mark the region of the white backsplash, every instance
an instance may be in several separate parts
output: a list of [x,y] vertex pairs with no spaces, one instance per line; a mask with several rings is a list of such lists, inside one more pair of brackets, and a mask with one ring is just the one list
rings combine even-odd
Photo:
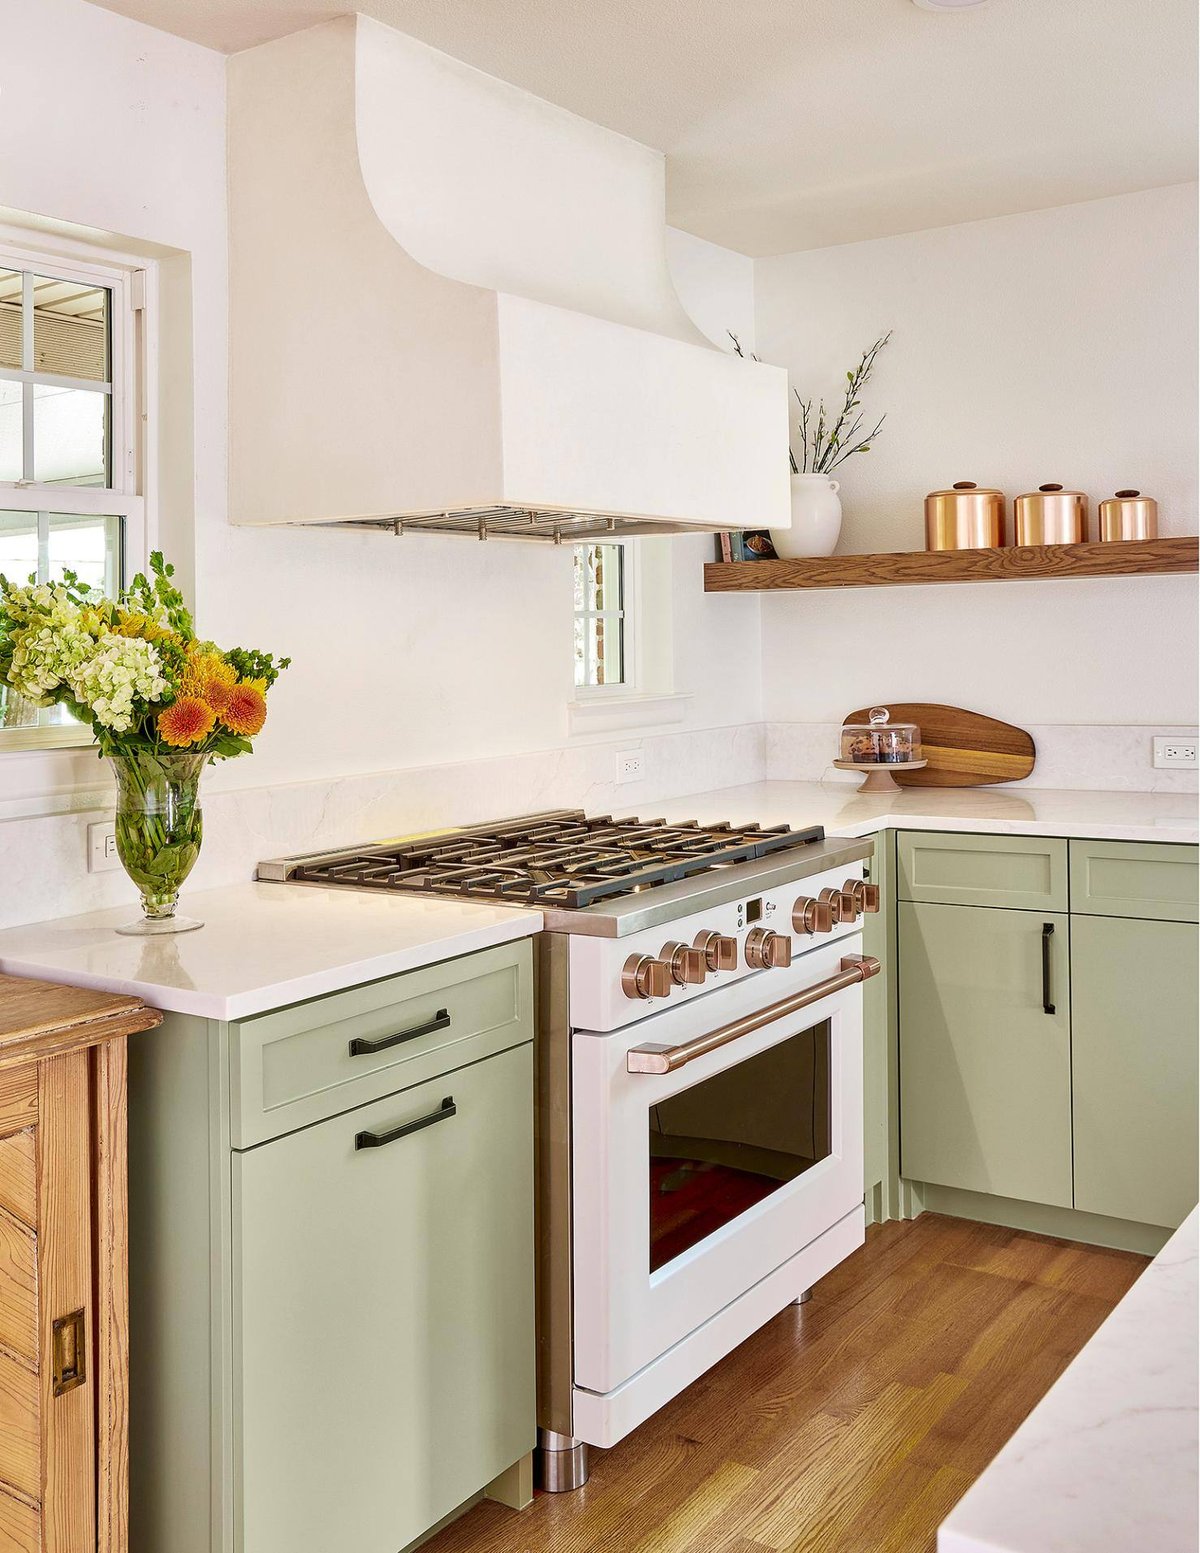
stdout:
[[[186,888],[214,887],[250,879],[257,861],[275,856],[566,807],[653,817],[653,804],[669,797],[763,780],[765,773],[765,725],[755,723],[717,729],[622,739],[619,743],[587,743],[514,757],[256,788],[224,789],[213,784],[203,795],[205,835],[202,853]],[[0,927],[80,913],[136,900],[132,886],[121,870],[87,873],[87,825],[111,812],[111,800],[100,795],[97,808],[30,817],[0,819]],[[642,779],[617,785],[614,780],[617,750],[641,750],[645,769]],[[224,767],[217,780],[231,780],[236,768]],[[753,821],[754,815],[730,815],[731,820]]]
[[[526,755],[266,787],[229,788],[218,785],[236,778],[236,766],[215,773],[204,796],[205,842],[188,887],[207,888],[249,879],[258,860],[279,855],[564,807],[651,817],[660,800],[766,780],[857,782],[856,774],[838,772],[831,764],[838,747],[838,724],[774,722],[580,744]],[[86,869],[88,823],[112,812],[107,790],[100,790],[84,810],[0,819],[0,928],[134,902],[133,888],[120,869],[91,875]],[[1197,791],[1197,773],[1155,770],[1150,763],[1151,741],[1155,732],[1195,736],[1196,729],[1089,725],[1030,727],[1038,750],[1035,774],[1023,785],[1041,788],[1186,793]],[[615,783],[616,750],[640,749],[645,773],[638,782]],[[737,813],[728,819],[749,823],[755,815]]]
[[[1160,734],[1197,738],[1196,728],[1156,725],[1148,726],[1073,724],[1028,726],[1036,748],[1035,770],[1020,786],[1069,790],[1099,790],[1165,793],[1196,793],[1199,779],[1196,770],[1155,769],[1152,764],[1153,736]],[[832,764],[839,751],[840,724],[771,722],[766,725],[766,767],[768,780],[804,780],[855,783],[862,781],[858,773],[838,771]]]

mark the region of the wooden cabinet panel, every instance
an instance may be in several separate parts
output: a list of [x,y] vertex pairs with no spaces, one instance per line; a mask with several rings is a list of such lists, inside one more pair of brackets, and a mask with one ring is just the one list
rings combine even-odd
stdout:
[[[1072,1195],[1068,920],[1065,915],[905,902],[899,906],[899,953],[902,1174],[911,1179],[1039,1203],[1071,1207]],[[1043,942],[1047,945],[1051,1014],[1043,1006]]]
[[1068,906],[1068,853],[1065,839],[903,831],[897,835],[899,899],[921,902],[1045,911],[1066,911]]
[[37,1291],[37,1259],[36,1238],[32,1230],[5,1212],[0,1212],[0,1346],[36,1367],[38,1350]]
[[1070,842],[1071,909],[1074,914],[1130,917],[1194,923],[1198,920],[1198,847],[1185,845],[1074,840]]
[[[234,1157],[234,1343],[237,1547],[248,1553],[327,1553],[338,1548],[386,1553],[406,1545],[532,1448],[534,1437],[532,1047],[527,1044]],[[356,1136],[427,1123],[379,1147],[356,1148]]]
[[39,1380],[35,1369],[4,1352],[0,1352],[0,1485],[6,1485],[33,1500],[39,1500],[41,1487],[40,1404]]
[[1197,932],[1191,924],[1099,917],[1078,917],[1072,924],[1073,1069],[1076,1208],[1174,1229],[1197,1201],[1198,1062],[1197,1057]]
[[31,1062],[22,1066],[9,1068],[0,1068],[0,1135],[34,1126],[37,1120],[37,1065]]
[[34,1129],[29,1128],[0,1139],[0,1210],[10,1214],[28,1227],[35,1228],[37,1213],[36,1164],[36,1143]]
[[0,1553],[41,1553],[40,1515],[36,1507],[22,1501],[0,1489]]

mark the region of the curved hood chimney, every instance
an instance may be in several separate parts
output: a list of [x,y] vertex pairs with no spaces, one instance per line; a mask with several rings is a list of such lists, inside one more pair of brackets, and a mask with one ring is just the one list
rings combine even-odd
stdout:
[[362,523],[508,537],[566,539],[604,531],[644,533],[788,525],[787,375],[712,347],[684,312],[667,270],[663,159],[659,154],[487,75],[371,19],[351,15],[237,55],[230,61],[229,120],[231,349],[230,509],[239,523]]

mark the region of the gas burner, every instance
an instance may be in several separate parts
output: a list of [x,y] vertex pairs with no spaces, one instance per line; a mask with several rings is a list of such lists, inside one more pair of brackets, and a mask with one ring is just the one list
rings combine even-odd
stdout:
[[561,811],[469,829],[404,843],[374,846],[297,861],[288,877],[301,882],[454,896],[576,911],[612,899],[822,841],[825,833],[820,825],[796,832],[784,826],[677,823],[586,816],[582,811]]

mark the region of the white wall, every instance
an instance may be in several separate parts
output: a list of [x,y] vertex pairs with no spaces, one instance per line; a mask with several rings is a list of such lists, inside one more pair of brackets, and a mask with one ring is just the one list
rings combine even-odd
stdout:
[[[191,425],[195,462],[193,487],[166,505],[162,527],[185,572],[194,570],[198,624],[215,639],[291,653],[296,661],[274,692],[270,719],[255,754],[212,772],[214,787],[247,786],[556,748],[566,741],[566,709],[572,694],[570,550],[383,535],[234,529],[225,522],[227,303],[224,57],[77,0],[0,0],[5,70],[0,105],[0,198],[12,208],[187,252],[189,257],[194,361]],[[698,535],[671,550],[675,690],[691,692],[682,726],[701,730],[759,719],[758,602],[740,599],[733,610],[703,596],[701,568],[713,541]],[[704,311],[709,287],[716,284],[735,327],[752,330],[752,271],[748,261],[704,243],[700,264],[684,239],[678,286],[685,304]],[[0,796],[97,781],[93,757],[7,757],[0,761]],[[194,560],[182,552],[180,511],[194,504]],[[53,60],[55,112],[47,119],[43,103],[47,60]],[[174,425],[168,444],[176,454],[188,440]],[[320,363],[314,363],[312,392],[320,393]],[[182,277],[177,265],[169,288],[177,293]]]
[[[867,413],[887,411],[888,421],[873,449],[839,470],[846,518],[840,550],[852,552],[922,549],[924,493],[966,478],[1016,494],[1051,480],[1088,491],[1094,503],[1119,487],[1136,486],[1158,497],[1163,534],[1197,532],[1195,185],[1182,185],[1061,208],[756,262],[757,346],[764,359],[786,365],[800,393],[837,396],[846,369],[879,332],[895,330],[863,402]],[[1186,577],[991,584],[763,596],[764,705],[768,720],[838,721],[852,708],[890,697],[962,704],[1019,723],[1191,724],[1196,718],[1196,582]]]

